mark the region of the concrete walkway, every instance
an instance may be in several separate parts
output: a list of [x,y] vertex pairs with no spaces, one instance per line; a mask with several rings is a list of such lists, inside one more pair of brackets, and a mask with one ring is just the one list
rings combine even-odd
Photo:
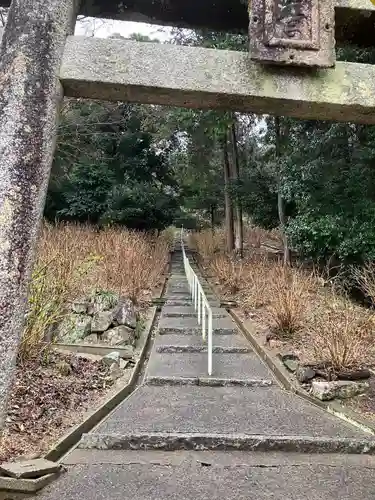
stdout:
[[350,499],[368,500],[375,498],[375,456],[362,454],[375,446],[371,436],[280,388],[268,369],[254,353],[225,310],[221,309],[209,286],[204,284],[214,310],[213,375],[207,376],[207,353],[191,303],[186,279],[184,275],[181,252],[177,250],[173,255],[172,270],[166,293],[166,304],[163,308],[144,382],[137,390],[89,434],[84,435],[78,448],[65,459],[69,472],[42,493],[42,499],[49,500],[61,498],[67,500],[90,499],[142,499],[146,500],[197,499],[281,499],[285,500]]

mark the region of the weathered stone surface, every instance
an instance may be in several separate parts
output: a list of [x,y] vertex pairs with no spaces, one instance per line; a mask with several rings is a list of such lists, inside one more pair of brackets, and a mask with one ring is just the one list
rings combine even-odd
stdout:
[[119,365],[116,363],[112,363],[109,370],[110,376],[114,381],[120,378],[123,374],[123,372]]
[[331,452],[336,453],[340,452],[349,453],[375,453],[375,441],[363,439],[329,438],[298,436],[235,434],[193,433],[153,432],[149,433],[98,434],[84,434],[79,445],[79,449],[97,449],[102,450],[109,449],[138,450],[136,449],[149,450],[155,449],[162,450],[225,450],[268,451],[277,451],[323,453]]
[[293,373],[296,371],[299,365],[299,360],[297,356],[287,354],[289,355],[286,355],[280,356],[281,360],[288,370],[289,371]]
[[250,18],[249,29],[249,42],[251,58],[257,61],[276,64],[313,67],[333,67],[335,62],[334,13],[333,5],[331,0],[294,0],[292,5],[289,0],[252,0],[249,9]]
[[60,64],[67,34],[73,31],[75,16],[75,0],[36,0],[32,2],[25,0],[13,1],[8,14],[8,21],[2,37],[0,56],[0,163],[1,167],[0,188],[0,429],[3,425],[8,389],[13,379],[16,355],[24,320],[28,284],[33,264],[37,237],[42,215],[54,150],[59,103],[62,97],[61,87],[58,77]]
[[108,311],[116,307],[118,303],[119,299],[116,293],[109,292],[97,292],[91,297],[90,302],[88,308],[88,314],[94,315],[101,312]]
[[78,300],[72,303],[71,308],[74,313],[81,314],[86,314],[88,307],[89,303],[88,300],[84,299],[80,300]]
[[267,429],[267,435],[301,436],[354,437],[366,438],[367,434],[359,429],[346,423],[291,393],[281,390],[276,386],[264,388],[222,387],[207,387],[194,386],[142,386],[116,408],[114,412],[98,426],[95,432],[102,434],[120,433],[124,431],[147,433],[157,431],[170,432],[170,431],[226,434],[229,428],[231,433],[262,434]]
[[58,337],[62,342],[67,343],[76,343],[83,340],[90,334],[91,328],[91,317],[83,315],[77,314],[71,314],[66,316],[60,324],[57,329],[57,333]]
[[305,383],[314,378],[316,374],[315,370],[310,367],[298,366],[298,367],[295,372],[295,373],[297,380],[301,383]]
[[94,333],[102,333],[106,331],[110,326],[113,320],[113,311],[101,311],[103,312],[99,312],[95,313],[92,319],[91,328],[91,332]]
[[356,396],[365,392],[369,389],[369,384],[365,382],[339,381],[325,382],[313,381],[311,391],[312,395],[323,401],[331,400],[335,398],[344,399],[350,398]]
[[235,386],[248,387],[269,387],[273,385],[273,381],[269,379],[253,379],[249,378],[245,379],[237,378],[204,377],[203,377],[175,376],[147,376],[145,383],[148,385],[157,386],[168,385],[172,386],[195,385],[213,387],[231,387]]
[[[202,328],[198,323],[196,318],[163,317],[163,315],[159,321],[158,330],[161,335],[175,334],[190,335],[197,335],[201,334]],[[213,335],[237,335],[238,333],[235,323],[229,317],[221,318],[217,318],[213,317]]]
[[22,478],[27,479],[34,478],[38,478],[51,473],[58,472],[61,468],[61,464],[57,464],[48,460],[41,458],[37,458],[39,459],[27,460],[20,462],[4,463],[0,465],[0,473],[7,476],[15,478]]
[[224,109],[238,111],[287,115],[300,118],[375,123],[375,66],[356,63],[337,62],[335,68],[313,72],[299,71],[288,68],[271,68],[250,62],[248,53],[165,44],[85,37],[70,37],[67,42],[60,74],[67,95],[73,97],[128,101],[197,108]]
[[84,342],[88,344],[94,344],[98,343],[98,336],[95,332],[95,334],[91,334],[85,337]]
[[[207,353],[160,353],[154,352],[148,364],[147,371],[147,376],[170,377],[195,377],[204,378],[207,374]],[[215,353],[214,361],[215,365],[214,373],[214,377],[228,380],[232,379],[247,380],[262,380],[271,378],[267,368],[254,353],[246,353],[242,354],[234,353]]]
[[45,490],[41,496],[41,500],[83,500],[87,499],[114,500],[224,500],[300,500],[305,498],[309,500],[374,500],[375,480],[373,457],[367,456],[321,454],[317,455],[250,452],[201,452],[125,451],[106,451],[76,450],[81,458],[75,461],[69,457],[73,463],[64,479],[55,483]]
[[126,360],[121,358],[120,360],[120,364],[119,365],[122,370],[125,370],[127,366],[129,363],[129,359]]
[[371,373],[370,370],[366,369],[356,369],[352,370],[343,370],[339,372],[336,374],[338,379],[341,380],[358,380],[367,379],[371,377]]
[[134,305],[130,299],[123,299],[118,305],[114,312],[113,324],[116,326],[125,325],[134,329],[135,329],[137,324],[137,320],[136,313]]
[[118,352],[111,352],[102,358],[101,361],[104,364],[108,366],[115,364],[119,367],[120,363],[120,353]]
[[133,345],[135,342],[135,331],[131,328],[124,325],[119,326],[108,330],[100,336],[100,341],[107,343],[111,345]]

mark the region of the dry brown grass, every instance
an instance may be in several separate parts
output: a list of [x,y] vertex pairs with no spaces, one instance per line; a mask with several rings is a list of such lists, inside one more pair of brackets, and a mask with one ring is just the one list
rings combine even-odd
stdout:
[[243,266],[241,262],[236,262],[226,254],[216,254],[212,259],[210,263],[210,269],[218,279],[219,283],[227,289],[231,295],[237,294],[241,289],[243,282]]
[[[222,293],[235,299],[245,314],[253,313],[262,330],[265,325],[274,332],[275,336],[281,339],[288,352],[295,350],[307,359],[326,362],[336,370],[353,367],[365,363],[375,365],[375,350],[373,346],[375,323],[375,315],[373,311],[354,304],[351,300],[343,295],[343,277],[339,268],[333,279],[330,272],[309,271],[305,269],[283,267],[281,263],[270,259],[265,252],[258,250],[264,242],[282,247],[282,240],[278,231],[269,232],[258,228],[248,227],[245,231],[245,245],[248,249],[245,259],[241,262],[225,254],[224,233],[220,231],[220,238],[205,230],[192,236],[195,247],[204,259],[220,284]],[[356,283],[375,306],[375,263],[368,263],[360,269],[354,269],[352,274]]]
[[341,370],[347,368],[354,368],[362,365],[367,361],[367,357],[371,357],[373,347],[374,319],[373,315],[370,311],[359,307],[342,297],[332,295],[326,298],[324,306],[316,309],[309,323],[309,331],[310,345],[306,347],[311,349],[315,359],[320,361],[323,360],[335,370]]
[[248,247],[252,247],[259,248],[262,244],[267,243],[274,246],[278,248],[283,248],[283,240],[280,231],[276,230],[269,231],[259,227],[255,226],[244,226],[244,245]]
[[243,278],[240,291],[238,295],[238,302],[246,314],[254,310],[256,310],[266,305],[269,301],[269,297],[267,287],[269,280],[270,262],[264,256],[255,254],[243,262]]
[[223,229],[219,228],[214,230],[205,230],[198,232],[191,233],[189,236],[189,244],[192,248],[196,250],[200,256],[205,262],[209,262],[214,256],[224,248],[225,244],[225,234]]
[[352,276],[355,283],[364,294],[364,295],[368,297],[371,302],[371,306],[375,306],[375,262],[370,261],[365,263],[362,267],[352,267]]
[[315,281],[312,275],[307,274],[299,270],[281,266],[280,264],[274,264],[270,269],[268,277],[269,280],[267,288],[270,299],[267,308],[270,326],[277,336],[283,338],[293,338],[302,328],[308,313],[310,294],[315,288]]
[[159,281],[168,259],[169,241],[164,236],[158,237],[126,230],[109,228],[102,231],[97,231],[91,227],[68,224],[61,224],[56,226],[44,225],[40,236],[35,267],[30,285],[27,317],[19,354],[21,361],[38,356],[47,344],[49,330],[66,314],[67,304],[82,295],[88,295],[96,290],[114,292],[132,299],[137,305],[145,301]]
[[167,260],[169,247],[168,242],[161,237],[156,237],[133,231],[109,229],[100,232],[96,242],[97,253],[102,256],[102,264],[99,275],[100,279],[97,288],[108,291],[112,291],[130,298],[137,304],[142,303],[152,289],[156,286],[165,267]]

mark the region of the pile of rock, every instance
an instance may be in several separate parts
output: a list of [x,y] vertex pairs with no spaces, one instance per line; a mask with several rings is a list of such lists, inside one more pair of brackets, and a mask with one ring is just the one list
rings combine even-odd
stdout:
[[130,361],[122,359],[119,352],[114,351],[106,355],[101,359],[101,363],[109,368],[109,374],[112,380],[116,380],[122,376],[125,369]]
[[98,344],[114,346],[134,346],[138,337],[137,318],[136,310],[131,300],[118,297],[116,294],[104,292],[97,292],[91,296],[72,303],[70,312],[57,327],[56,335],[58,342],[69,344],[75,343],[86,344]]
[[327,369],[327,363],[313,364],[302,364],[297,356],[293,354],[280,355],[281,360],[290,373],[294,374],[298,382],[316,398],[322,401],[327,401],[335,399],[347,399],[365,393],[369,388],[369,384],[363,380],[370,378],[371,374],[369,370],[365,369],[336,372]]

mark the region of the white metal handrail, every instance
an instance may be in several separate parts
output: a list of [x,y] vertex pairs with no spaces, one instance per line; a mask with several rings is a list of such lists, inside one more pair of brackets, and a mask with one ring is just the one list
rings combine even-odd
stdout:
[[183,257],[184,269],[189,286],[195,311],[197,311],[198,319],[198,324],[202,326],[202,337],[205,342],[207,338],[208,358],[208,375],[212,375],[212,335],[213,331],[212,318],[212,310],[197,275],[192,268],[188,258],[186,255],[183,239],[183,228],[181,228],[181,246]]

